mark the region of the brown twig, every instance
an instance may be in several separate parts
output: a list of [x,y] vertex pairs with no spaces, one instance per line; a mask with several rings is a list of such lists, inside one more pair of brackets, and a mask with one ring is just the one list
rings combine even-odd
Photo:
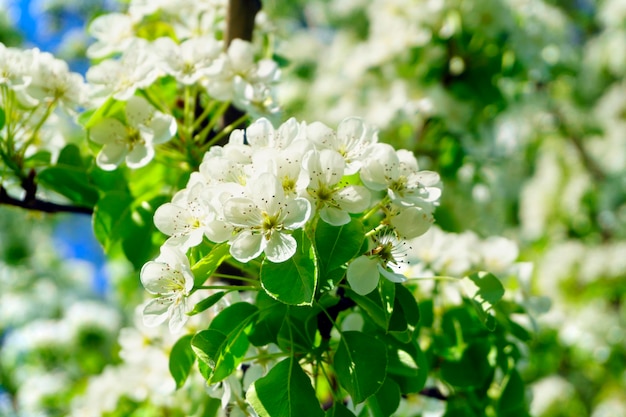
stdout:
[[13,197],[8,194],[4,187],[0,186],[0,204],[4,204],[18,207],[30,210],[39,211],[49,213],[58,213],[62,212],[71,213],[87,214],[92,215],[93,209],[89,207],[84,207],[67,205],[54,203],[41,200],[36,197],[37,185],[35,179],[36,172],[32,169],[26,178],[23,179],[21,185],[25,192],[25,197],[21,200]]

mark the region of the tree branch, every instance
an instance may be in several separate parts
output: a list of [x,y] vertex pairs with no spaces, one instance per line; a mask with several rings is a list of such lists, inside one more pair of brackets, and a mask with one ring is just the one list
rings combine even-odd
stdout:
[[16,199],[8,194],[4,187],[0,186],[0,204],[10,205],[26,209],[50,213],[57,213],[61,212],[85,214],[93,214],[93,208],[75,206],[53,203],[41,200],[36,197],[37,185],[35,181],[35,171],[31,170],[26,178],[23,179],[21,185],[25,192],[24,200]]
[[[247,41],[252,41],[256,14],[261,10],[261,0],[229,0],[227,12],[225,40],[226,50],[234,39],[241,39]],[[223,117],[223,126],[228,126],[242,117],[245,113],[231,105],[226,111]],[[238,129],[244,126],[237,126]]]

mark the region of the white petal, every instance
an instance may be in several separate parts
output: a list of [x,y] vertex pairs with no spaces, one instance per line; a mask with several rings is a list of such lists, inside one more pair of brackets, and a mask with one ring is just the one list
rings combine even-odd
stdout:
[[296,198],[288,201],[284,208],[282,223],[285,228],[291,230],[302,228],[311,215],[311,205],[309,201],[304,198]]
[[156,209],[154,216],[154,223],[158,230],[167,235],[170,236],[178,232],[181,232],[185,224],[188,224],[191,220],[191,216],[187,209],[171,203],[166,203]]
[[395,228],[399,235],[407,239],[418,237],[426,233],[434,221],[434,219],[432,215],[426,211],[415,207],[411,207],[404,209],[390,220],[391,225]]
[[126,156],[126,163],[128,167],[132,169],[136,169],[142,167],[146,165],[153,159],[154,155],[154,150],[151,146],[147,146],[142,144],[136,144],[130,152]]
[[377,269],[378,262],[363,255],[354,260],[348,265],[347,274],[347,279],[353,291],[361,295],[365,295],[373,291],[377,287],[380,276],[378,268]]
[[231,256],[242,263],[248,262],[261,254],[265,245],[264,237],[260,234],[253,234],[247,230],[239,234],[231,243],[230,252]]
[[226,220],[236,226],[245,227],[252,227],[261,225],[263,220],[261,214],[253,201],[247,198],[241,197],[235,197],[227,200],[225,203],[223,208],[224,212],[224,216]]
[[274,232],[272,235],[265,248],[265,253],[268,260],[275,263],[284,262],[293,256],[297,248],[297,241],[290,235],[278,232]]
[[314,122],[306,126],[306,135],[308,139],[317,145],[324,148],[335,148],[335,142],[336,140],[335,133],[332,129],[320,122]]
[[144,324],[149,327],[154,327],[164,323],[168,316],[168,310],[171,303],[167,303],[163,298],[157,298],[152,300],[144,307],[142,316]]
[[351,213],[359,213],[369,208],[371,195],[368,189],[361,186],[349,185],[335,193],[334,198],[341,208]]
[[151,261],[143,265],[140,274],[140,279],[142,284],[147,291],[153,294],[158,294],[165,293],[170,291],[166,284],[165,271],[167,267],[166,263]]
[[329,207],[327,206],[320,209],[319,213],[322,220],[331,225],[336,226],[341,226],[346,224],[350,222],[351,218],[349,214],[345,211],[334,207]]
[[378,271],[387,279],[392,282],[396,283],[400,283],[406,281],[407,279],[404,275],[398,274],[391,271],[382,267],[379,263],[378,266]]
[[100,144],[107,144],[120,141],[125,141],[127,134],[127,129],[118,119],[106,118],[92,127],[89,131],[90,140]]
[[265,118],[260,118],[249,126],[246,130],[246,137],[248,142],[250,146],[257,147],[265,147],[272,146],[271,141],[273,143],[274,129],[271,123]]
[[178,303],[173,306],[170,310],[170,315],[169,328],[170,332],[174,334],[179,332],[187,321],[189,317],[186,313],[187,311],[187,303],[185,298],[178,300]]
[[120,165],[127,153],[127,148],[124,144],[116,143],[110,143],[105,145],[100,151],[97,156],[96,161],[99,167],[104,170],[110,171],[116,169]]
[[126,115],[128,123],[133,126],[137,126],[141,124],[145,124],[151,119],[154,114],[156,110],[147,100],[142,97],[138,96],[133,96],[127,101],[126,110]]
[[176,134],[177,128],[177,124],[175,119],[173,116],[159,112],[156,112],[151,120],[147,126],[152,130],[154,136],[153,137],[152,143],[156,145],[164,143],[168,141]]

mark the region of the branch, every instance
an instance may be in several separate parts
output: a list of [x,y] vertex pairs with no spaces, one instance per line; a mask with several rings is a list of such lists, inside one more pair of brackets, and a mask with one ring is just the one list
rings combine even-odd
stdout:
[[253,31],[256,14],[261,10],[261,0],[230,0],[228,4],[226,24],[225,43],[227,49],[233,39],[240,39],[248,41],[252,41]]
[[420,395],[431,398],[437,399],[443,401],[445,401],[449,398],[441,392],[438,388],[434,387],[427,387],[425,388],[419,392]]
[[[261,0],[229,0],[227,12],[225,40],[226,50],[234,39],[240,39],[248,41],[252,41],[253,37],[254,25],[256,15],[261,9]],[[231,105],[226,111],[223,117],[223,125],[228,126],[241,118],[245,113]],[[235,128],[244,128],[241,124]]]
[[93,213],[93,209],[86,207],[73,206],[53,203],[44,201],[36,198],[21,200],[11,197],[4,188],[0,186],[0,204],[5,204],[23,208],[25,209],[39,211],[49,213],[57,213],[61,212],[85,214],[91,215]]
[[36,197],[37,185],[35,181],[35,171],[31,170],[26,178],[23,179],[21,185],[26,192],[23,200],[17,199],[9,195],[5,189],[5,188],[0,185],[0,204],[10,205],[26,209],[50,213],[57,213],[61,212],[85,214],[91,215],[93,212],[93,208],[75,206],[53,203],[41,200]]

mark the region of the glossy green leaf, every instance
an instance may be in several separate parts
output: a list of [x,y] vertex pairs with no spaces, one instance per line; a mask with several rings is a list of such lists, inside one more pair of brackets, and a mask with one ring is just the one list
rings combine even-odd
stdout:
[[390,417],[396,411],[400,404],[401,393],[398,385],[391,378],[386,378],[385,381],[378,391],[367,399],[367,403],[370,409],[370,412],[373,417]]
[[334,403],[332,407],[326,411],[325,416],[326,417],[355,417],[355,415],[341,403]]
[[490,343],[486,341],[480,341],[468,345],[459,361],[444,360],[441,365],[441,376],[444,381],[456,387],[466,388],[475,387],[483,387],[492,373],[493,369],[489,362],[488,357],[491,347]]
[[478,272],[472,274],[467,277],[463,278],[462,282],[468,295],[471,299],[473,305],[476,311],[486,328],[493,331],[495,329],[496,323],[493,313],[493,307],[503,296],[505,291],[499,279],[493,274],[486,272]]
[[93,111],[89,111],[82,114],[81,115],[78,120],[86,129],[90,129],[105,118],[115,113],[122,111],[125,106],[125,102],[116,100],[111,97],[109,97],[97,110]]
[[226,295],[227,291],[220,291],[215,293],[203,300],[197,303],[191,311],[187,313],[190,317],[191,316],[198,314],[206,310],[214,305]]
[[256,317],[257,307],[251,304],[242,302],[231,305],[218,314],[213,320],[208,329],[197,333],[191,341],[192,348],[201,362],[208,366],[205,370],[205,376],[209,384],[218,382],[228,377],[239,366],[249,347],[249,343],[245,330]]
[[130,212],[127,212],[128,218],[124,220],[125,231],[121,234],[122,240],[122,246],[124,254],[137,270],[140,270],[144,263],[154,257],[158,251],[158,247],[153,245],[151,237],[153,232],[157,230],[153,222],[154,212],[158,206],[166,202],[164,196],[160,196],[152,201],[139,204],[136,201],[132,203]]
[[388,374],[398,385],[402,394],[411,394],[420,392],[424,388],[429,372],[429,367],[426,357],[420,348],[418,343],[414,341],[407,343],[401,343],[396,339],[388,338],[388,365],[387,370]]
[[224,242],[214,246],[210,252],[192,266],[192,271],[194,275],[194,286],[202,286],[206,280],[211,276],[224,261],[230,257],[229,252],[229,245]]
[[184,384],[195,361],[196,357],[191,347],[191,341],[194,335],[185,335],[176,342],[172,348],[169,359],[169,370],[175,381],[177,389],[181,388]]
[[395,299],[402,309],[402,312],[407,323],[412,326],[417,326],[420,321],[420,309],[414,295],[402,284],[398,283],[399,284],[395,284]]
[[306,307],[301,307],[306,310],[309,314],[302,314],[298,315],[295,307],[289,307],[286,313],[283,317],[283,322],[277,334],[277,343],[281,349],[287,352],[306,353],[311,352],[314,346],[314,340],[317,327],[317,314],[319,310]]
[[362,402],[380,389],[386,377],[387,359],[387,351],[384,343],[368,334],[354,331],[343,332],[336,352],[334,356],[334,366],[339,383],[350,395],[355,404]]
[[322,221],[318,222],[315,234],[315,243],[320,265],[323,271],[331,271],[345,264],[358,254],[362,246],[365,236],[363,226],[360,221],[354,219],[349,223],[342,226],[332,226]]
[[290,307],[288,305],[281,303],[268,295],[265,291],[257,291],[256,304],[259,309],[258,319],[254,324],[248,337],[251,343],[256,346],[263,346],[272,343],[277,343],[277,336],[280,329],[283,324],[287,311]]
[[109,251],[114,243],[121,239],[126,233],[129,228],[132,228],[132,222],[131,218],[133,199],[129,194],[121,192],[113,192],[107,194],[100,199],[94,210],[93,219],[93,225],[94,233],[96,237],[102,245],[105,251]]
[[260,281],[263,288],[268,294],[277,300],[285,304],[299,306],[312,304],[316,289],[318,277],[318,270],[316,267],[315,255],[308,240],[302,231],[298,231],[293,234],[298,243],[298,249],[294,255],[286,261],[281,263],[273,263],[266,259],[263,261],[260,272]]
[[246,399],[260,417],[300,417],[305,415],[309,417],[322,417],[324,414],[317,399],[309,378],[301,368],[296,359],[292,356],[278,363],[269,371],[267,375],[257,380],[251,385],[246,394]]
[[376,325],[387,331],[389,327],[390,320],[392,316],[395,294],[395,285],[387,279],[381,278],[377,289],[366,295],[360,295],[349,289],[345,290],[346,296],[356,302],[356,303]]
[[42,170],[38,173],[37,178],[38,182],[48,188],[66,197],[73,202],[78,205],[86,207],[93,207],[98,200],[98,190],[91,185],[85,172],[80,168],[65,168],[54,166]]
[[507,416],[523,416],[528,415],[526,411],[525,396],[525,388],[524,383],[518,371],[514,369],[512,369],[507,377],[506,385],[498,401],[498,415]]

